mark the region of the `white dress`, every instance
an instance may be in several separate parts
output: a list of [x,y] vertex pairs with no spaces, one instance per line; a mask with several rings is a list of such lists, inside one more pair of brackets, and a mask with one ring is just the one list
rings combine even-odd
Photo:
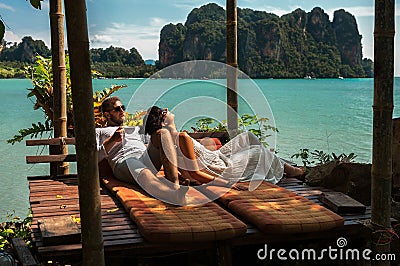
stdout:
[[254,134],[250,132],[244,132],[235,137],[216,151],[210,151],[197,141],[193,139],[194,148],[198,164],[201,170],[213,175],[218,176],[233,183],[239,181],[260,181],[264,180],[269,182],[275,184],[283,177],[284,169],[284,164],[275,154],[271,152],[262,145]]

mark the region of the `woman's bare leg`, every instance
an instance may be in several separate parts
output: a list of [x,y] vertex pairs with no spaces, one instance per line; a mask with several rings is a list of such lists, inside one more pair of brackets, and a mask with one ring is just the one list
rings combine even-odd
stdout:
[[161,162],[164,168],[165,177],[174,184],[177,189],[179,186],[179,180],[177,162],[177,155],[175,146],[170,132],[166,129],[161,129],[156,132],[152,134],[151,139],[153,145],[159,150]]
[[286,173],[287,177],[295,177],[303,175],[305,172],[305,167],[297,167],[290,165],[286,163],[284,163],[284,172]]

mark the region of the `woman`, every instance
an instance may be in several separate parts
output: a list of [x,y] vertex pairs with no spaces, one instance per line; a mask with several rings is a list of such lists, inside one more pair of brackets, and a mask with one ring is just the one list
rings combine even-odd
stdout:
[[184,132],[177,132],[174,120],[174,115],[166,109],[162,109],[156,106],[152,106],[149,110],[145,118],[145,133],[151,135],[156,133],[159,129],[164,128],[169,130],[176,144],[178,157],[178,165],[180,172],[185,179],[203,184],[212,181],[216,185],[226,185],[233,186],[238,189],[243,189],[235,182],[242,181],[256,181],[256,188],[261,181],[266,181],[275,184],[283,177],[284,173],[290,177],[302,175],[305,169],[292,166],[284,162],[273,153],[264,148],[256,136],[250,132],[244,132],[236,136],[218,150],[211,151]]

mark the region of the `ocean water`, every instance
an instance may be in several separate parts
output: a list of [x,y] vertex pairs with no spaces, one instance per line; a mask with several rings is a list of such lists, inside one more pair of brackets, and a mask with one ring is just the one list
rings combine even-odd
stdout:
[[[343,79],[289,80],[270,79],[266,80],[239,81],[239,113],[251,113],[270,118],[269,123],[277,127],[279,132],[267,141],[277,151],[279,156],[288,159],[302,148],[315,149],[337,154],[354,152],[357,156],[356,161],[363,162],[371,162],[372,151],[373,79]],[[27,215],[29,206],[28,201],[29,191],[26,176],[48,174],[48,165],[26,165],[24,156],[44,152],[33,147],[25,147],[25,142],[12,145],[6,143],[19,129],[29,127],[33,122],[43,121],[43,113],[39,110],[33,110],[33,103],[26,95],[31,85],[30,80],[0,80],[0,93],[2,100],[0,122],[0,219],[10,212],[22,217]],[[101,90],[115,84],[128,86],[116,93],[128,107],[129,112],[144,110],[152,104],[167,107],[176,114],[176,122],[179,129],[189,129],[198,118],[209,116],[219,120],[226,119],[226,93],[223,82],[216,80],[195,81],[191,80],[149,80],[139,79],[109,80],[93,80],[93,90]],[[393,117],[400,117],[400,78],[395,78],[394,101],[395,105]]]

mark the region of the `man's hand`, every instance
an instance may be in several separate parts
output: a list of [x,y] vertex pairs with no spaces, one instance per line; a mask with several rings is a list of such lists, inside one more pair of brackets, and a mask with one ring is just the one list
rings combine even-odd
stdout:
[[107,154],[108,154],[112,147],[117,143],[123,141],[124,129],[121,125],[113,134],[112,136],[111,136],[103,142],[103,145],[105,149]]
[[124,129],[121,125],[120,128],[119,126],[110,138],[110,141],[114,143],[116,142],[120,142],[123,140],[124,130]]

